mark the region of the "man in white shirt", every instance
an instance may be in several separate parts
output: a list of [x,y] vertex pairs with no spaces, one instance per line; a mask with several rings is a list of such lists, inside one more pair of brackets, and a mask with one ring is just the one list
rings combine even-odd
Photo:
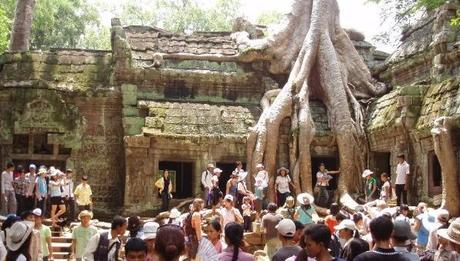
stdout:
[[409,178],[410,170],[410,166],[405,160],[405,155],[400,153],[397,157],[398,163],[396,169],[396,173],[395,190],[397,198],[397,205],[399,206],[402,204],[408,204],[407,199],[407,193]]
[[209,205],[209,194],[213,186],[212,178],[213,176],[214,165],[211,163],[210,162],[207,166],[206,170],[202,172],[201,177],[201,184],[203,193],[203,197],[206,207],[210,206]]
[[329,203],[330,197],[328,189],[329,183],[329,181],[334,178],[329,174],[338,174],[341,172],[339,171],[329,171],[325,168],[325,164],[324,163],[320,163],[319,171],[317,172],[316,177],[317,179],[315,187],[315,202],[317,202],[317,205],[323,207],[329,207]]
[[2,172],[1,177],[1,189],[2,203],[3,201],[2,207],[3,211],[2,211],[5,215],[5,216],[9,214],[16,214],[17,208],[17,204],[14,190],[13,185],[14,178],[13,176],[13,172],[15,167],[13,163],[8,161],[5,171]]

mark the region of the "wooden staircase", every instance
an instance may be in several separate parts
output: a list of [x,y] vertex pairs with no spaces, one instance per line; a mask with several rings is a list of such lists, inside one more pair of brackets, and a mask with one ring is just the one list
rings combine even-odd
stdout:
[[52,236],[52,240],[51,247],[52,245],[53,255],[54,261],[59,261],[70,260],[71,249],[72,241],[71,233],[69,232],[65,232],[61,229],[63,228],[49,227],[51,228]]

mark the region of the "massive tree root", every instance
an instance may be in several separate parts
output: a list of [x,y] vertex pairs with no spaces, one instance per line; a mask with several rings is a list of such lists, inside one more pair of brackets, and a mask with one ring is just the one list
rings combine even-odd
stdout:
[[321,99],[326,106],[331,120],[330,124],[338,145],[341,171],[338,188],[341,203],[351,208],[357,205],[348,193],[358,188],[361,173],[364,167],[367,148],[363,127],[364,116],[358,99],[372,97],[385,91],[384,86],[375,84],[366,65],[353,46],[345,31],[340,27],[338,6],[336,0],[296,0],[293,5],[293,10],[287,17],[286,26],[263,42],[245,39],[246,44],[253,46],[245,55],[244,60],[265,59],[270,61],[270,72],[275,73],[290,72],[288,80],[269,107],[265,99],[263,106],[264,110],[258,122],[250,131],[247,144],[248,170],[254,174],[256,164],[263,162],[270,175],[269,198],[273,200],[277,150],[280,125],[285,118],[291,119],[291,137],[289,146],[290,158],[290,166],[297,192],[304,191],[312,192],[312,178],[310,145],[314,139],[315,129],[308,102],[311,96]]
[[451,216],[460,216],[460,205],[459,201],[460,196],[459,179],[459,172],[457,168],[457,162],[452,139],[451,131],[453,123],[453,119],[448,117],[442,117],[435,120],[432,132],[434,146],[435,152],[439,160],[442,172],[442,202],[441,207],[449,210]]

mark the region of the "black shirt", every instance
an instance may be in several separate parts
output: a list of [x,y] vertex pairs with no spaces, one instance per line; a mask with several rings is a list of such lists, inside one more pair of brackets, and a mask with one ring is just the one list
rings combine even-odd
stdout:
[[404,256],[400,253],[395,251],[393,248],[389,249],[376,248],[376,249],[365,252],[357,256],[354,260],[355,261],[410,261],[409,259]]

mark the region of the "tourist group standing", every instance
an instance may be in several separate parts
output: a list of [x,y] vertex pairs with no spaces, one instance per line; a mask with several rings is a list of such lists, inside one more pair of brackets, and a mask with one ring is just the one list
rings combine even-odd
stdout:
[[68,169],[64,172],[52,166],[48,168],[45,166],[38,167],[34,164],[30,164],[28,168],[28,172],[20,165],[16,167],[13,163],[7,163],[5,168],[1,175],[2,213],[5,215],[14,214],[20,216],[36,208],[40,209],[43,216],[51,218],[52,226],[56,226],[69,225],[75,218],[75,204],[77,204],[79,211],[84,210],[91,210],[92,206],[92,193],[87,176],[82,176],[81,183],[74,187],[73,173],[73,169]]

